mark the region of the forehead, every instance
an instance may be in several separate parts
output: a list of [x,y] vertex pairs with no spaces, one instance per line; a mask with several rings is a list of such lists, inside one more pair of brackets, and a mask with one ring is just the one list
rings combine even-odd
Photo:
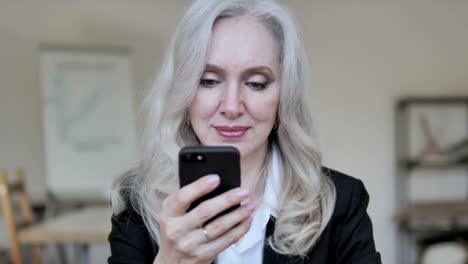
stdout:
[[219,19],[214,25],[208,55],[208,63],[227,68],[248,67],[262,65],[272,68],[272,70],[277,71],[279,67],[279,44],[269,29],[256,18],[249,16],[238,16]]

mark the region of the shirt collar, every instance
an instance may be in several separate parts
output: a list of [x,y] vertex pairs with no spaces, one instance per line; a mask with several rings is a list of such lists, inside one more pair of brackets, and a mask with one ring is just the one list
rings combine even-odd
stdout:
[[282,169],[281,160],[276,145],[273,145],[272,152],[272,157],[270,174],[267,177],[265,188],[263,203],[258,207],[254,215],[250,229],[236,244],[232,245],[235,250],[239,253],[242,253],[251,248],[261,241],[265,239],[266,228],[271,215],[276,216],[276,212],[281,184],[281,167]]
[[281,179],[281,173],[282,167],[281,160],[278,153],[277,146],[273,144],[272,153],[271,171],[271,175],[268,175],[265,188],[264,199],[265,203],[269,210],[271,215],[275,217],[277,216],[276,212],[278,201],[280,195]]

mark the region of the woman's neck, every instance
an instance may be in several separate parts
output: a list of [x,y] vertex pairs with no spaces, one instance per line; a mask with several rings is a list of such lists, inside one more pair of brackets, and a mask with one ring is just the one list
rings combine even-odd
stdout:
[[262,169],[265,159],[267,151],[267,145],[264,147],[253,153],[247,157],[243,157],[241,160],[241,182],[242,187],[248,189],[251,194],[251,198],[255,201],[258,201],[262,197],[255,197],[256,193],[257,184],[258,184],[262,173]]

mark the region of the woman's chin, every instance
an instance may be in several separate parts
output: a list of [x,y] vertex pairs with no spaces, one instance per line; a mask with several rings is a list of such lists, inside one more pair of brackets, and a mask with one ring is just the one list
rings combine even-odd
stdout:
[[230,146],[234,147],[240,152],[241,158],[245,156],[246,152],[244,144],[242,142],[238,142],[220,141],[212,141],[208,142],[202,143],[202,145],[207,146]]
[[242,157],[243,151],[242,151],[243,149],[242,144],[238,142],[232,142],[220,141],[219,141],[211,143],[205,145],[210,146],[231,146],[236,148],[240,153]]

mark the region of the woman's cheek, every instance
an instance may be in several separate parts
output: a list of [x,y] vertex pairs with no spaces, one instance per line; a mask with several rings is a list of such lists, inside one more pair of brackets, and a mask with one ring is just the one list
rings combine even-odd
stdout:
[[212,112],[216,110],[217,106],[219,103],[219,92],[214,89],[206,89],[200,88],[197,92],[192,102],[192,106],[191,108],[192,110],[197,112],[197,114],[204,114],[202,115],[212,114]]
[[249,104],[248,108],[255,119],[263,121],[271,121],[271,120],[275,121],[276,117],[277,110],[279,102],[279,98],[273,95],[264,95],[262,98],[261,96],[255,97],[250,97]]

